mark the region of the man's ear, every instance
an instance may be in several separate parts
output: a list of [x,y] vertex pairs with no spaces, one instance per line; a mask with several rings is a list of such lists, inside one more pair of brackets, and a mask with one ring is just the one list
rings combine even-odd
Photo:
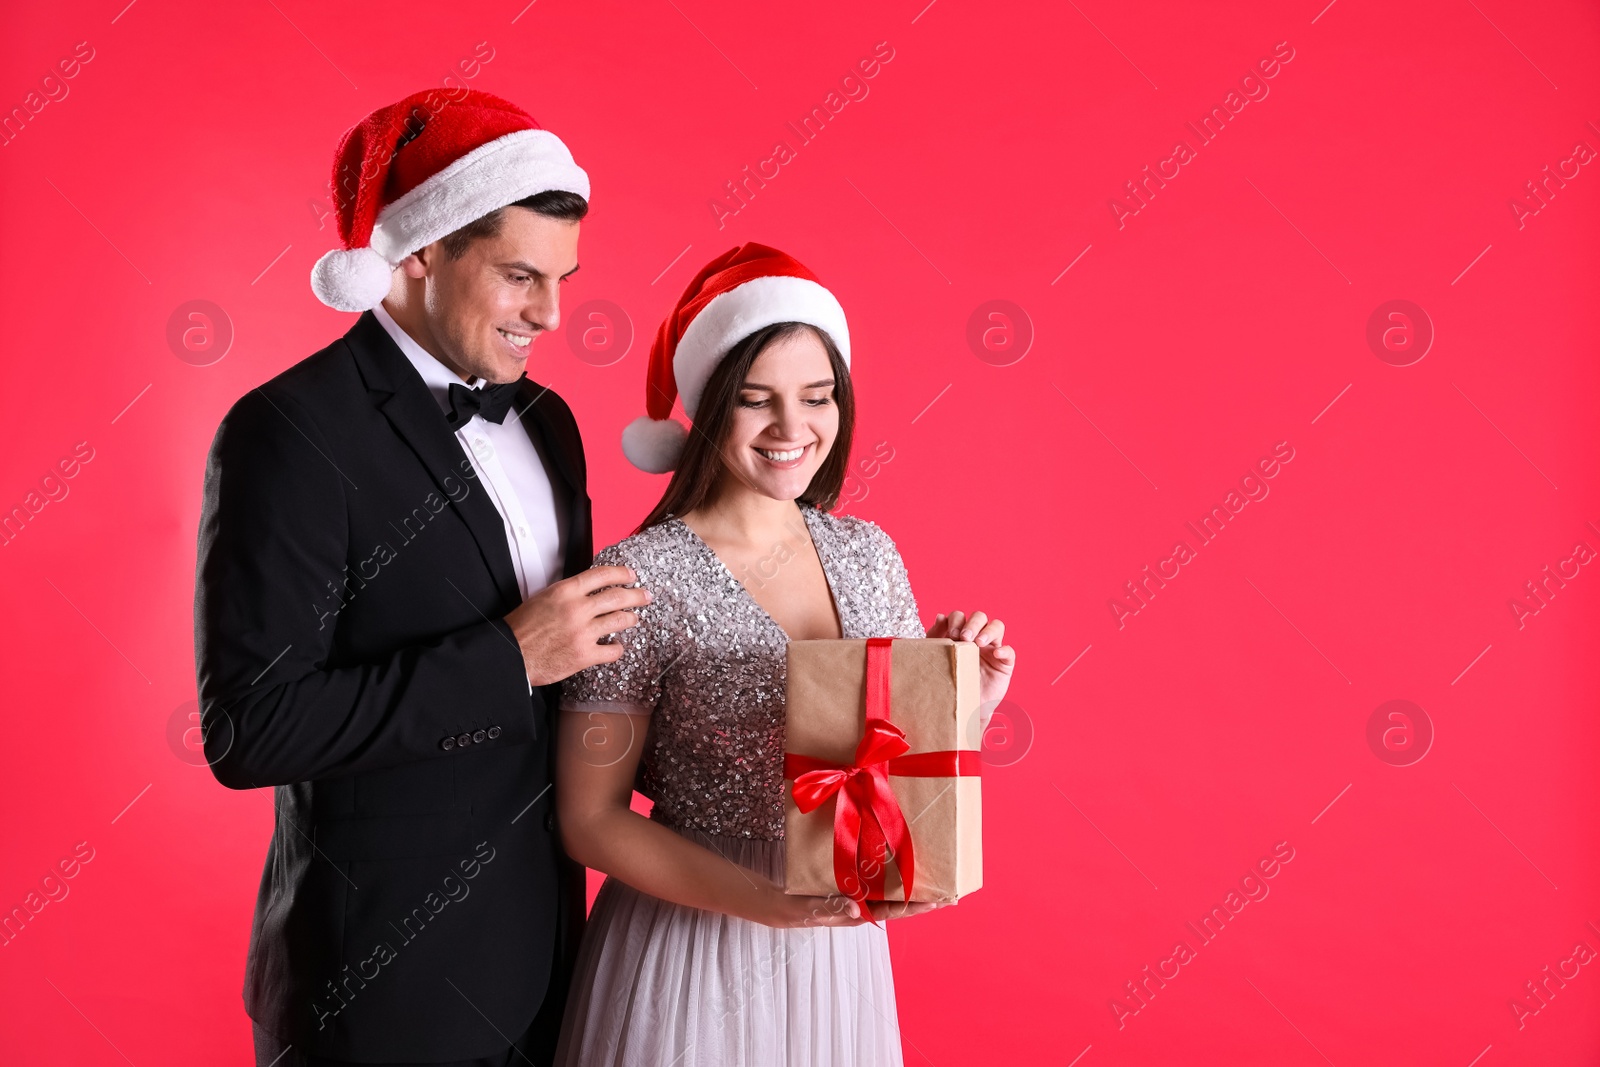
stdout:
[[398,269],[404,272],[405,277],[418,280],[424,279],[428,276],[431,257],[436,254],[436,243],[425,246],[406,256],[398,265]]

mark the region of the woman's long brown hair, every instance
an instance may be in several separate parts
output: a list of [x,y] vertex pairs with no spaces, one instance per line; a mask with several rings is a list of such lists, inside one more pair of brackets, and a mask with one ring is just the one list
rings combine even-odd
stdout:
[[769,346],[799,330],[809,330],[821,341],[827,353],[834,377],[833,398],[839,410],[839,429],[831,449],[798,502],[829,511],[835,506],[844,481],[852,442],[855,410],[853,390],[848,369],[828,333],[800,322],[787,322],[765,327],[740,340],[718,364],[710,376],[699,403],[699,412],[665,493],[633,533],[638,533],[673,517],[689,513],[710,500],[727,468],[723,456],[743,383],[752,363]]

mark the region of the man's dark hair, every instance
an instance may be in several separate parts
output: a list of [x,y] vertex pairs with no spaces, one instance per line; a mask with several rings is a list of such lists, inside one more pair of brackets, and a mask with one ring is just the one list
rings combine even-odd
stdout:
[[[575,222],[580,221],[587,215],[588,201],[577,194],[561,190],[550,190],[519,200],[508,206],[526,208],[546,217]],[[476,240],[499,236],[505,208],[499,208],[471,222],[440,239],[444,251],[451,260],[459,260]]]

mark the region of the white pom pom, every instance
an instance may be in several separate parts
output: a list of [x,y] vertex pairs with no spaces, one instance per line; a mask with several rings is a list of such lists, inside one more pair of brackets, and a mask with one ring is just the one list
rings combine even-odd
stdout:
[[626,426],[622,435],[622,449],[627,459],[636,467],[649,473],[658,474],[669,472],[675,468],[688,437],[688,429],[675,419],[655,420],[648,417],[640,417]]
[[316,262],[311,273],[311,284],[316,296],[325,304],[340,311],[364,311],[376,307],[390,292],[393,268],[376,252],[369,248],[337,249],[327,253]]

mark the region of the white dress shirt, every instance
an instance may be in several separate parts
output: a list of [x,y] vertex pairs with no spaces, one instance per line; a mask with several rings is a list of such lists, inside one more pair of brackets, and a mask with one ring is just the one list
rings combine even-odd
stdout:
[[[562,577],[568,514],[567,493],[555,491],[558,479],[549,460],[513,411],[498,425],[475,414],[455,432],[473,466],[479,482],[502,517],[506,539],[521,594],[524,599]],[[452,382],[479,389],[489,384],[483,378],[465,380],[420,346],[380,304],[372,312],[419,374],[445,415],[450,411],[449,388]]]

